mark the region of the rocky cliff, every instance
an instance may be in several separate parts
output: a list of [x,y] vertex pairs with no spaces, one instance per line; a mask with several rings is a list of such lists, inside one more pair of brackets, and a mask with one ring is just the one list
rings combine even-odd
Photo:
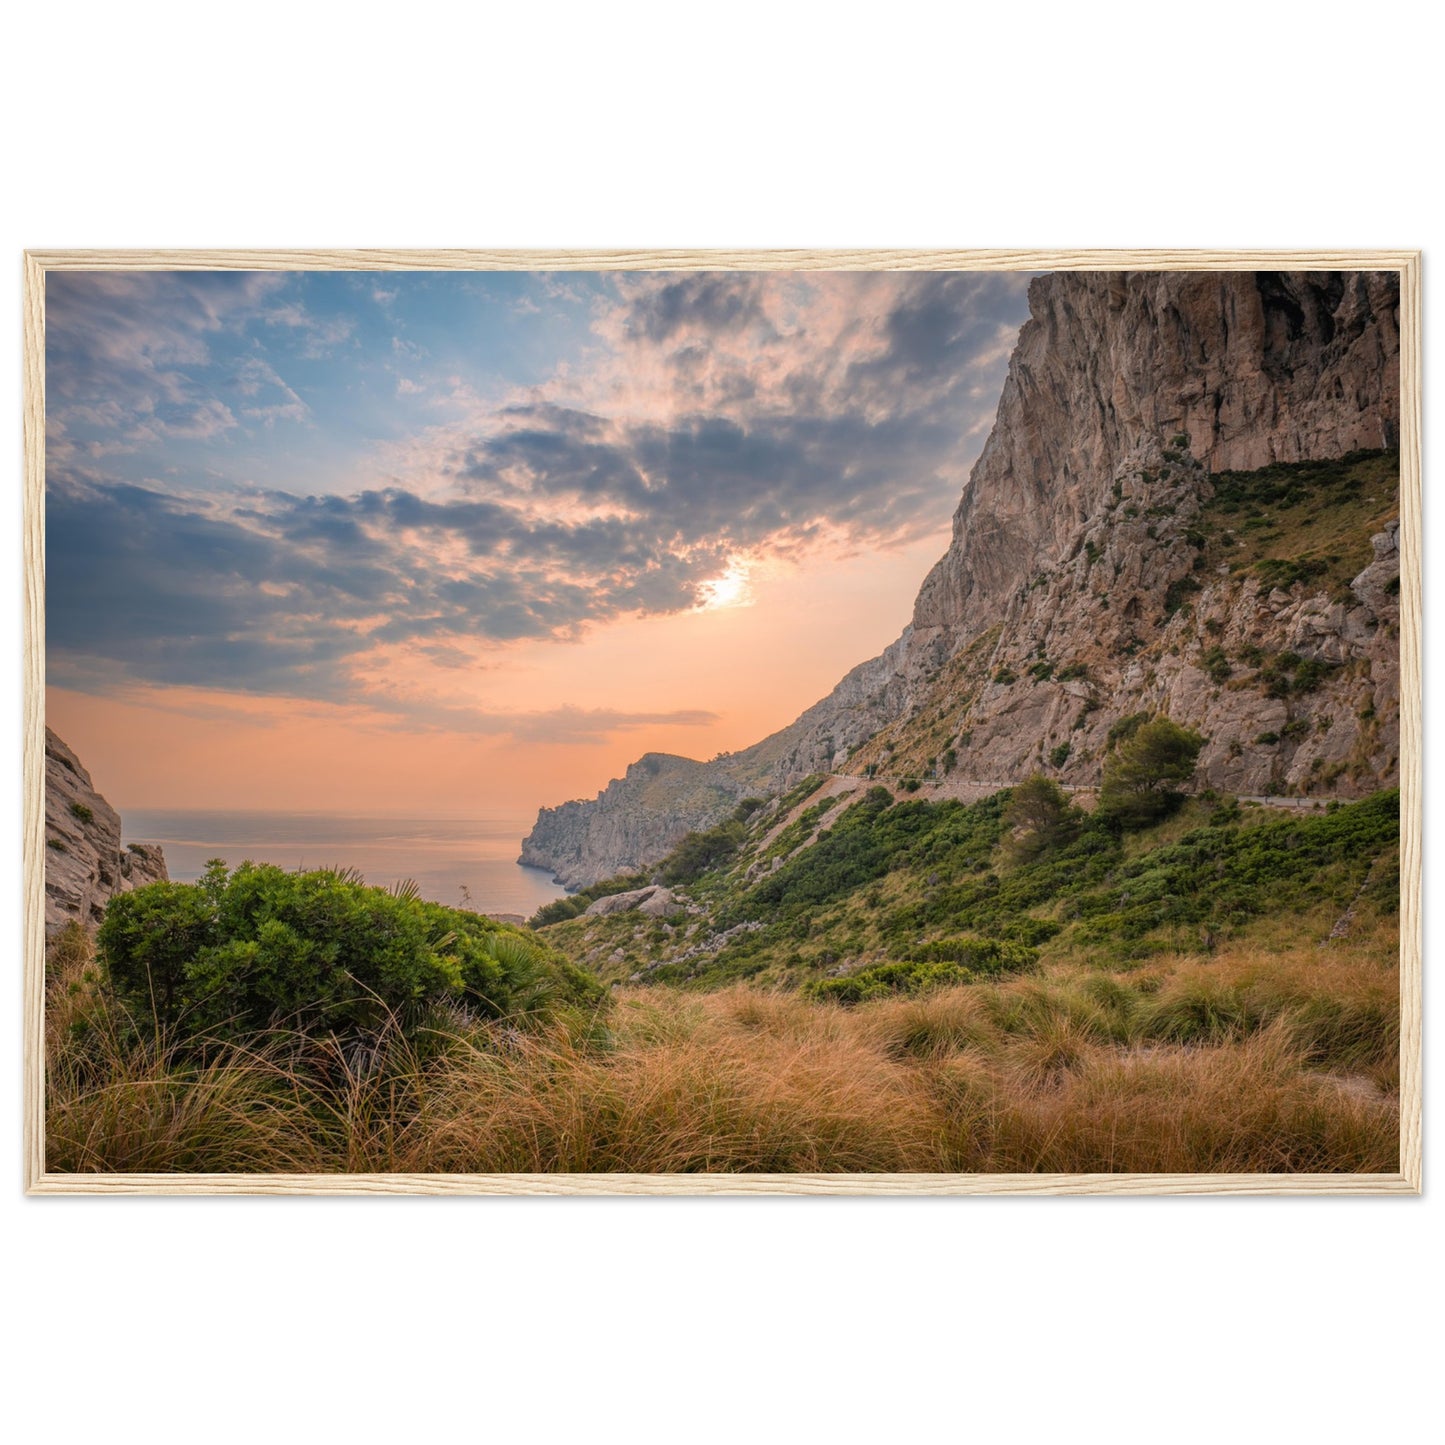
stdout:
[[519,863],[548,870],[567,887],[582,887],[603,877],[661,859],[689,830],[709,826],[736,804],[751,780],[762,783],[767,771],[699,762],[672,755],[651,753],[630,765],[623,779],[613,780],[595,800],[566,802],[555,808],[541,808],[535,826],[523,843]]
[[[815,770],[918,778],[940,790],[980,781],[1003,785],[1041,767],[1078,786],[1095,782],[1111,725],[1126,713],[1162,710],[1210,738],[1200,766],[1206,782],[1239,792],[1356,795],[1398,778],[1398,567],[1395,457],[1399,420],[1398,278],[1391,273],[1059,273],[1035,280],[991,434],[956,509],[951,546],[923,583],[909,628],[882,656],[860,666],[788,728],[743,753],[688,774],[696,798],[717,787],[715,807],[692,809],[686,827],[715,821],[747,782],[776,790]],[[675,839],[629,774],[595,801],[544,812],[523,856],[577,884],[657,859]]]
[[71,749],[48,727],[46,733],[46,846],[45,861],[46,933],[48,938],[74,920],[88,927],[100,923],[109,897],[168,877],[161,848],[149,844],[121,844],[121,821],[117,813],[95,789],[90,776]]

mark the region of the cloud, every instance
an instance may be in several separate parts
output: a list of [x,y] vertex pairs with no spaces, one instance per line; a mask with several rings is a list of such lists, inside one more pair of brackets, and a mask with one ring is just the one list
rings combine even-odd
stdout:
[[[352,335],[342,324],[326,329],[274,285],[240,279],[209,288],[167,275],[132,286],[97,285],[56,294],[50,357],[59,397],[47,495],[51,666],[57,680],[89,690],[142,682],[413,708],[415,700],[387,693],[386,666],[396,653],[444,673],[520,639],[577,640],[591,627],[625,616],[679,613],[717,599],[718,581],[762,559],[817,559],[906,545],[945,527],[994,410],[1010,343],[1025,313],[1025,277],[942,273],[617,275],[592,315],[591,351],[547,381],[488,401],[459,373],[451,395],[461,417],[390,446],[385,483],[318,493],[269,485],[225,492],[120,479],[105,469],[102,436],[165,460],[176,439],[218,439],[244,426],[316,420],[267,353],[266,337],[282,334],[333,345]],[[592,734],[664,721],[661,715],[510,715],[508,727]],[[379,371],[423,353],[386,328],[371,357]],[[207,368],[224,370],[234,410],[201,384]],[[572,284],[543,277],[537,293],[554,301]],[[407,277],[396,277],[391,304],[405,308]],[[212,354],[219,336],[233,338],[223,367]],[[398,376],[398,394],[421,388]]]
[[690,273],[634,289],[623,324],[629,332],[652,343],[665,343],[683,333],[692,334],[699,330],[714,335],[745,330],[757,325],[773,336],[762,302],[763,290],[754,277],[738,273]]
[[266,310],[262,317],[265,325],[289,328],[302,334],[303,340],[299,353],[304,360],[317,360],[329,357],[335,348],[350,339],[355,329],[355,323],[350,317],[338,316],[320,317],[313,314],[296,300]]
[[520,742],[554,744],[602,744],[618,733],[658,727],[707,728],[719,722],[719,714],[702,709],[647,712],[633,712],[614,709],[565,707],[538,711],[492,712],[477,708],[448,707],[425,700],[414,706],[373,699],[371,703],[426,730],[509,738]]
[[334,330],[312,319],[298,303],[277,301],[289,278],[277,273],[55,272],[46,281],[47,434],[57,460],[130,454],[184,440],[211,440],[242,425],[223,391],[252,400],[241,416],[267,426],[280,419],[305,420],[307,407],[267,360],[254,352],[242,354],[245,327],[261,319],[322,337]]

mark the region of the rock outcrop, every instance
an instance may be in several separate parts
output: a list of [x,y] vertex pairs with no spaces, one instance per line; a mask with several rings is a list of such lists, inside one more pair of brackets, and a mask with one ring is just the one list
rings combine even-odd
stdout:
[[1040,278],[1030,288],[1031,319],[1022,328],[1004,385],[996,422],[955,513],[951,547],[925,580],[915,605],[913,628],[921,642],[934,629],[971,637],[1002,618],[1015,588],[1063,557],[1082,523],[1100,513],[1123,462],[1141,447],[1183,438],[1183,449],[1207,471],[1240,470],[1398,445],[1399,414],[1398,276],[1388,273],[1062,273]]
[[1398,778],[1398,522],[1385,515],[1351,574],[1329,586],[1302,576],[1237,569],[1225,551],[1235,534],[1206,512],[1217,475],[1397,447],[1399,424],[1398,277],[1392,273],[1058,273],[1035,280],[992,432],[961,496],[949,549],[923,582],[909,627],[882,655],[857,667],[792,725],[748,750],[709,765],[668,758],[668,771],[687,778],[689,807],[659,818],[638,764],[594,801],[543,811],[522,855],[575,886],[658,860],[688,829],[715,823],[744,791],[779,791],[813,771],[889,773],[1004,785],[1041,766],[1076,786],[1096,783],[1111,724],[1126,713],[1162,710],[1210,738],[1200,764],[1205,782],[1237,792],[1357,796]]
[[585,911],[585,917],[602,917],[625,912],[636,911],[648,917],[660,919],[671,918],[683,912],[684,908],[669,888],[659,885],[652,885],[645,888],[603,896],[591,903]]
[[90,776],[71,749],[47,727],[45,796],[46,810],[45,890],[47,938],[72,921],[90,927],[99,923],[111,896],[168,877],[162,850],[158,846],[138,843],[123,847],[121,821],[117,813],[95,789]]

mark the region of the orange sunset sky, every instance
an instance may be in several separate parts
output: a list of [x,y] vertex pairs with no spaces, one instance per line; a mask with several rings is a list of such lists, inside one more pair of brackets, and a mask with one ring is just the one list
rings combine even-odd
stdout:
[[938,273],[71,273],[47,277],[47,715],[117,808],[225,808],[448,816],[517,815],[599,790],[644,751],[703,757],[744,747],[787,723],[900,633],[922,577],[947,545],[950,516],[991,423],[1009,352],[1026,311],[1026,276]]

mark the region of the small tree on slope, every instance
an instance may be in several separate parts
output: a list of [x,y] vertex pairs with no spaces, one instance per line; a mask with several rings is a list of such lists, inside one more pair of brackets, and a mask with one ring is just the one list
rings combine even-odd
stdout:
[[1004,849],[1008,860],[1017,864],[1026,863],[1070,841],[1077,831],[1077,811],[1071,808],[1065,795],[1059,786],[1038,772],[1014,788],[1002,820],[1006,829]]
[[1139,726],[1105,761],[1098,813],[1128,830],[1145,828],[1174,812],[1183,800],[1182,786],[1192,778],[1205,739],[1192,731],[1179,726],[1163,715]]

